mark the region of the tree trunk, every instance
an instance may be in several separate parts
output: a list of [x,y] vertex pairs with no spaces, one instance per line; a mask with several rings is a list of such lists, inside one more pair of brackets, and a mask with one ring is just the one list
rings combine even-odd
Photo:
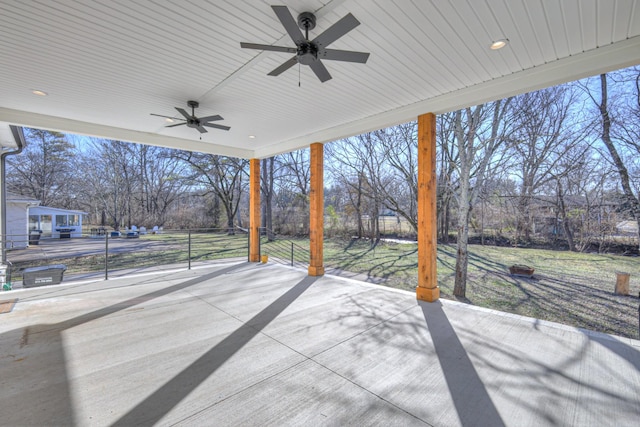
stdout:
[[228,235],[233,235],[235,234],[234,221],[234,214],[232,210],[228,205],[229,204],[225,204],[225,208],[227,216],[227,231]]
[[[468,260],[468,227],[470,207],[470,179],[471,163],[473,159],[473,144],[475,135],[472,132],[472,125],[465,136],[462,127],[462,111],[457,111],[455,116],[456,124],[456,128],[455,132],[458,145],[460,168],[460,180],[458,192],[458,219],[457,250],[454,285],[453,295],[457,297],[466,298],[466,291]],[[471,111],[467,108],[467,115]]]
[[376,206],[371,212],[370,222],[371,226],[371,233],[370,237],[373,243],[376,244],[380,241],[381,235],[380,236],[379,217],[380,217],[379,212],[379,208]]
[[273,230],[272,209],[274,170],[274,157],[270,157],[262,160],[262,166],[261,170],[262,174],[262,192],[264,197],[264,201],[262,205],[262,226],[266,229],[268,241],[273,241],[275,238]]
[[364,235],[364,226],[362,218],[362,177],[360,174],[358,178],[358,183],[356,199],[356,214],[357,218],[358,236],[359,239],[362,239]]
[[217,194],[213,193],[212,209],[211,213],[213,229],[214,228],[220,228],[221,225],[220,222],[221,211],[220,206],[220,200]]
[[558,179],[558,196],[560,211],[561,218],[562,220],[563,230],[567,239],[570,251],[575,251],[575,245],[572,231],[570,226],[569,219],[566,212],[566,205],[565,207],[563,188],[561,183]]
[[640,202],[633,192],[631,185],[628,171],[616,148],[611,139],[611,121],[608,109],[608,99],[606,74],[601,74],[600,78],[601,82],[601,102],[599,106],[602,122],[602,140],[607,148],[612,158],[620,177],[621,185],[625,196],[631,208],[633,216],[638,224],[638,242],[640,246]]
[[450,206],[451,196],[448,191],[442,194],[440,208],[438,214],[438,221],[439,225],[438,229],[440,241],[444,243],[449,243],[449,237],[450,215]]
[[466,288],[468,264],[468,209],[466,206],[459,209],[463,212],[459,216],[459,221],[457,237],[457,253],[455,271],[455,277],[453,294],[457,297],[464,298],[466,297]]
[[481,245],[483,246],[485,245],[484,226],[484,211],[485,209],[484,196],[481,202]]

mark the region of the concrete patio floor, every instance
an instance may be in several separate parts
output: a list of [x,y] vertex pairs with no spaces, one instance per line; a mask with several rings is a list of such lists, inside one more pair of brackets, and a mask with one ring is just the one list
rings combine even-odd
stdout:
[[0,293],[0,300],[19,298],[12,312],[0,315],[0,425],[330,425],[537,426],[548,425],[603,426],[637,425],[640,415],[640,341],[601,334],[443,300],[432,304],[416,302],[414,294],[332,276],[309,278],[305,271],[272,264],[241,263],[217,265],[203,269],[29,289]]

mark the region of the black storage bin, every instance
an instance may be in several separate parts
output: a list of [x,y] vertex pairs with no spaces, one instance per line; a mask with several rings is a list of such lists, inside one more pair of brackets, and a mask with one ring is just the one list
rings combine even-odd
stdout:
[[29,236],[29,245],[37,245],[39,244],[39,240],[41,236],[42,232],[42,230],[31,230]]
[[66,239],[71,238],[71,234],[74,230],[70,228],[61,228],[55,230],[59,232],[59,238],[62,239]]
[[63,279],[63,275],[66,270],[66,265],[60,264],[52,265],[37,267],[31,267],[23,270],[23,287],[34,287],[48,285],[60,284]]

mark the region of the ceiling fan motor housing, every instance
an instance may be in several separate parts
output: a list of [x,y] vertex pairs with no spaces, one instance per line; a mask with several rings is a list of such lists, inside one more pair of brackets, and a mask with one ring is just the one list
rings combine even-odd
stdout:
[[272,9],[289,36],[295,44],[295,48],[271,45],[240,42],[241,48],[256,49],[264,51],[272,51],[286,53],[294,53],[297,54],[267,74],[271,76],[278,76],[296,64],[308,65],[322,83],[332,79],[331,75],[324,65],[322,60],[334,60],[365,64],[370,53],[330,49],[326,49],[329,45],[361,24],[350,12],[312,40],[309,36],[309,31],[316,27],[316,16],[310,12],[304,12],[299,14],[296,21],[287,6],[271,5]]
[[298,46],[297,53],[298,62],[304,65],[309,65],[313,62],[317,60],[318,53],[318,49],[316,45],[312,43],[307,41],[302,43]]
[[298,17],[298,26],[303,30],[309,31],[314,29],[316,25],[316,18],[314,14],[310,12],[302,12]]

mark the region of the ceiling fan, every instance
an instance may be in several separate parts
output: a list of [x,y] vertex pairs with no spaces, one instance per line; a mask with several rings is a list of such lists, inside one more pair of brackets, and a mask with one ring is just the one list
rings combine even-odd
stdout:
[[[309,40],[309,31],[316,27],[316,16],[310,12],[303,12],[298,16],[297,23],[286,6],[271,6],[278,18],[297,47],[285,47],[241,42],[241,47],[243,48],[290,53],[295,53],[293,57],[272,71],[268,75],[276,77],[296,64],[309,65],[320,81],[324,82],[332,78],[330,74],[322,62],[323,59],[360,63],[366,63],[369,53],[330,49],[326,47],[359,25],[359,21],[350,13],[345,16],[312,40]],[[301,29],[305,32],[303,36]]]
[[230,127],[222,125],[209,123],[215,121],[224,120],[220,115],[213,115],[199,118],[195,116],[195,108],[199,108],[199,103],[196,101],[188,101],[187,104],[192,109],[191,116],[183,109],[178,107],[174,107],[185,119],[167,116],[151,113],[151,115],[165,118],[173,120],[179,120],[183,122],[166,126],[167,127],[174,127],[183,125],[187,125],[188,127],[197,129],[201,133],[208,133],[204,126],[228,131]]

